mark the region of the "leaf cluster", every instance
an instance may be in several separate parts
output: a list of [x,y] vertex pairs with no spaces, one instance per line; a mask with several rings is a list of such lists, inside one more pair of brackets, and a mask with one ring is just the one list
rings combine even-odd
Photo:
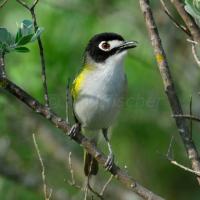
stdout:
[[184,7],[187,12],[192,16],[193,16],[198,25],[200,26],[200,0],[185,0],[185,7]]
[[34,26],[32,21],[26,19],[21,22],[15,35],[14,37],[6,28],[1,28],[0,26],[0,54],[4,54],[9,53],[14,51],[18,52],[23,53],[29,52],[29,49],[26,47],[24,46],[35,41],[40,36],[44,29],[42,27],[38,27],[35,33],[34,28]]

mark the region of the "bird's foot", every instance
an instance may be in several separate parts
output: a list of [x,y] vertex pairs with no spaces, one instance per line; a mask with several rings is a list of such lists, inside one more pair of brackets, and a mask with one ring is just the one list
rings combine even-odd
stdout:
[[77,137],[76,136],[80,131],[80,124],[76,123],[71,127],[71,128],[69,132],[68,131],[68,136],[71,138]]
[[114,162],[114,154],[113,153],[109,153],[107,160],[105,164],[106,171],[107,170],[111,170],[113,166]]

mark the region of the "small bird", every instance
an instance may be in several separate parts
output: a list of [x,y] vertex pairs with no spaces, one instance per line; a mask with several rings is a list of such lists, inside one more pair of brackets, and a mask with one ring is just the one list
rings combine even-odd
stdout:
[[[124,70],[123,61],[128,49],[133,48],[137,46],[137,42],[133,41],[125,41],[121,35],[114,33],[101,33],[93,36],[90,40],[84,52],[84,63],[80,72],[73,82],[71,92],[73,100],[73,107],[76,123],[74,128],[81,127],[85,132],[90,131],[95,133],[91,139],[95,143],[97,143],[98,133],[95,131],[101,131],[107,143],[109,154],[105,166],[107,169],[111,169],[114,161],[114,157],[108,135],[108,129],[112,124],[118,114],[126,93],[127,83],[126,75]],[[89,154],[85,152],[84,167],[85,176],[96,175],[98,171],[98,162]],[[74,130],[72,128],[69,134],[73,136]]]

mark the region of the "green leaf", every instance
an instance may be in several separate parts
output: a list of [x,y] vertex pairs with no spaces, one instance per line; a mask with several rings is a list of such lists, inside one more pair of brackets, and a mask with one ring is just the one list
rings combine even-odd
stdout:
[[16,51],[22,53],[26,53],[30,51],[28,48],[24,47],[19,47],[15,48]]
[[35,41],[41,34],[44,30],[44,28],[43,27],[39,27],[36,32],[33,36],[31,40],[31,42]]
[[33,22],[30,20],[25,19],[25,21],[24,19],[21,23],[21,28],[20,26],[21,29],[28,28],[32,28],[33,26]]
[[0,42],[5,43],[8,45],[10,45],[14,43],[11,33],[8,32],[7,29],[3,28],[0,28]]
[[15,39],[15,43],[17,43],[22,37],[21,29],[19,28],[16,35]]
[[27,35],[23,37],[21,37],[21,39],[17,42],[17,46],[19,46],[24,45],[30,42],[34,34],[29,34],[31,35]]
[[23,37],[24,36],[29,35],[33,33],[34,32],[34,28],[33,23],[31,20],[23,20],[20,25],[20,29]]

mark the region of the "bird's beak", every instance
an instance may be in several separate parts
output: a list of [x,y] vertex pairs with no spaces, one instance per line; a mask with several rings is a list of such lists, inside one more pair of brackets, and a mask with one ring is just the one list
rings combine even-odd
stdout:
[[120,52],[121,52],[128,49],[137,47],[138,43],[139,42],[133,41],[125,41],[118,47],[119,51]]

